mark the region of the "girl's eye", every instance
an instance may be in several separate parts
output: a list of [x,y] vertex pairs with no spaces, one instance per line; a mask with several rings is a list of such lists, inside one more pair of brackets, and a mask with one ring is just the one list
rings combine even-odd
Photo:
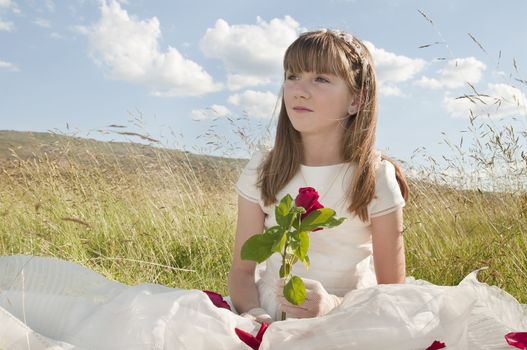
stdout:
[[[327,83],[329,83],[329,80],[321,76],[317,77],[314,79],[318,82]],[[287,76],[287,80],[294,80],[298,79],[298,76],[294,74],[290,74],[288,75]]]

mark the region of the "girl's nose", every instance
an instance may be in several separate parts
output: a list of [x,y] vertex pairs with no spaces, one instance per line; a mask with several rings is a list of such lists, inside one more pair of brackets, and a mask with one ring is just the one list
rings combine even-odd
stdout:
[[295,85],[295,89],[293,94],[295,98],[308,98],[312,95],[311,94],[307,85],[307,81],[298,80]]

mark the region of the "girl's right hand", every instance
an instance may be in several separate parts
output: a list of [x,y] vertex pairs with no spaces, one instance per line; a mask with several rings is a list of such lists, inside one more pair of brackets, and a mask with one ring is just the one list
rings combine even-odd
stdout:
[[250,310],[240,315],[241,316],[257,322],[262,323],[264,322],[270,325],[273,321],[272,317],[269,315],[265,309],[257,307],[257,308],[250,309]]

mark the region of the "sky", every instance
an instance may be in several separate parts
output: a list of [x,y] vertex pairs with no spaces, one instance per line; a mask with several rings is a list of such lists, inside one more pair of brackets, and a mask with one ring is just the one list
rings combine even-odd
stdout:
[[[487,118],[491,125],[505,123],[526,131],[527,51],[525,47],[527,2],[523,0],[495,1],[461,1],[299,0],[233,1],[81,0],[0,0],[0,130],[51,131],[105,140],[123,140],[122,131],[147,135],[164,145],[194,152],[243,157],[250,157],[249,143],[259,140],[269,144],[268,130],[273,130],[282,80],[282,59],[286,48],[300,33],[324,27],[348,31],[364,41],[374,56],[379,86],[379,110],[376,147],[396,159],[409,160],[419,149],[439,158],[446,153],[445,137],[456,143],[463,134],[467,141],[471,114]],[[473,94],[474,90],[487,96],[471,100],[457,97]],[[129,134],[126,139],[139,142],[150,142]],[[495,98],[501,98],[499,108],[494,104]]]

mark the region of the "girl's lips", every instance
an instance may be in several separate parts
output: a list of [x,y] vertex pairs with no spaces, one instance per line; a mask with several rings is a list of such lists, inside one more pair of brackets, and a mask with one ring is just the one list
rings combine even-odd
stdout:
[[293,107],[293,110],[297,112],[312,112],[312,111],[306,108],[300,107]]

